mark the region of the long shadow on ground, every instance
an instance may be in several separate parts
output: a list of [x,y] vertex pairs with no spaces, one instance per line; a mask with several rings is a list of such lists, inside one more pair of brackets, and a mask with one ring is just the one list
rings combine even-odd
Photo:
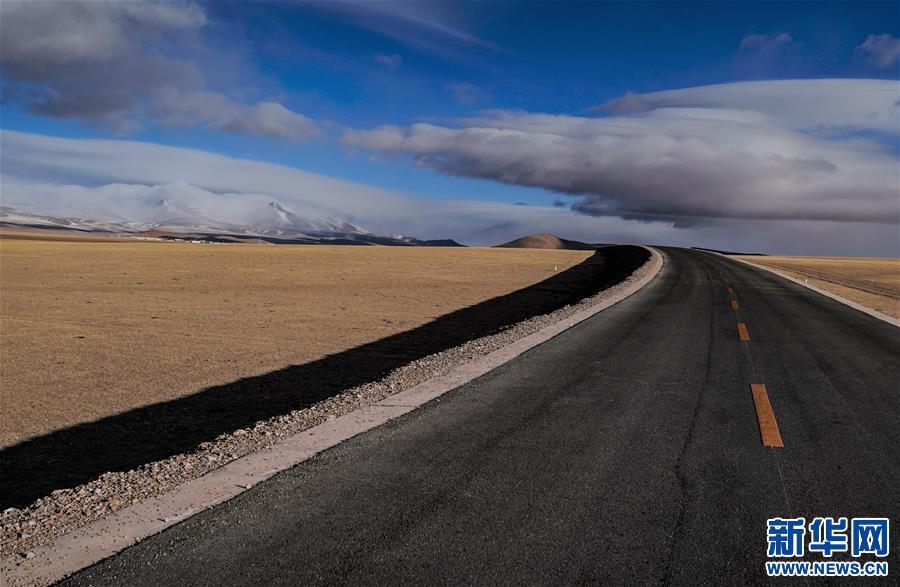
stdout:
[[584,262],[536,285],[450,313],[423,326],[314,361],[212,387],[176,400],[154,404],[31,439],[0,451],[0,509],[25,506],[59,488],[73,487],[89,481],[108,471],[123,471],[194,449],[198,444],[262,420],[311,405],[354,386],[379,379],[400,366],[426,356],[493,333],[529,317],[553,311],[621,281],[649,257],[645,249],[632,246],[615,246],[602,249]]

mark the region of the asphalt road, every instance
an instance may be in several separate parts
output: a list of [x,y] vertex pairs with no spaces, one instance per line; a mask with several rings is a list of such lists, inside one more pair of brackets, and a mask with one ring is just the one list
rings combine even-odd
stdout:
[[[487,375],[402,418],[346,442],[216,508],[199,515],[71,578],[70,584],[215,585],[338,583],[736,583],[765,581],[766,518],[778,516],[888,516],[894,521],[890,558],[893,577],[900,571],[900,329],[764,272],[709,253],[666,248],[667,263],[657,279],[635,295]],[[749,384],[765,384],[784,447],[764,447]],[[745,322],[750,341],[740,341],[736,323]]]

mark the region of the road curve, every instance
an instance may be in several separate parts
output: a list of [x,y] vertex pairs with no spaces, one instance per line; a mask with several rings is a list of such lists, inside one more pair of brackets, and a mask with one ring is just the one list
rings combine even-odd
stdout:
[[[766,518],[777,516],[888,516],[900,527],[900,329],[768,273],[711,253],[664,248],[667,262],[657,279],[635,295],[505,365],[410,414],[345,443],[68,579],[68,585],[100,585],[370,583],[549,583],[598,582],[744,583],[764,580]],[[765,384],[783,448],[764,447],[750,384]],[[889,560],[893,573],[899,572],[900,531],[894,529]],[[748,340],[741,340],[737,323],[744,323]]]

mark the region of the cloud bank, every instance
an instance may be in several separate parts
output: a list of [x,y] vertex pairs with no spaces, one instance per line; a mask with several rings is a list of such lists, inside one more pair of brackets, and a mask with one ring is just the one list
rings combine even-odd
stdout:
[[723,219],[788,220],[897,224],[900,219],[898,199],[898,164],[896,147],[859,136],[866,132],[897,134],[897,82],[874,80],[808,80],[737,83],[640,95],[630,94],[597,108],[610,115],[598,118],[496,111],[479,118],[460,121],[456,128],[419,123],[408,127],[385,126],[371,130],[346,130],[341,141],[346,145],[384,153],[412,155],[416,164],[449,174],[489,179],[511,184],[540,187],[577,197],[574,208],[586,214],[648,220],[666,220],[685,227]]
[[403,234],[427,238],[453,238],[468,244],[495,244],[535,232],[550,231],[585,240],[653,241],[674,236],[675,231],[669,225],[638,223],[633,227],[608,219],[590,218],[565,209],[523,207],[493,202],[420,198],[311,173],[285,166],[232,158],[200,151],[132,141],[67,139],[10,131],[0,131],[0,155],[2,204],[22,212],[71,217],[82,217],[115,222],[162,222],[180,214],[211,223],[272,227],[273,202],[314,222],[352,223],[379,234]]
[[273,102],[245,105],[206,88],[203,73],[190,62],[172,54],[192,40],[208,24],[205,12],[196,4],[161,2],[42,1],[24,2],[9,0],[0,3],[0,73],[3,79],[3,100],[20,105],[30,112],[50,117],[76,119],[107,127],[121,134],[137,130],[145,118],[166,125],[189,126],[200,124],[217,130],[301,141],[316,136],[319,131],[313,120]]
[[204,216],[215,222],[264,225],[272,220],[273,202],[312,221],[349,222],[379,234],[403,234],[426,238],[452,238],[471,245],[495,244],[537,232],[552,232],[567,238],[592,242],[648,243],[801,254],[897,255],[897,226],[892,224],[815,221],[766,221],[726,220],[680,228],[672,221],[625,220],[617,217],[582,214],[563,206],[522,206],[471,199],[437,199],[417,197],[302,171],[292,167],[232,158],[201,151],[132,141],[67,139],[0,130],[0,190],[3,205],[25,212],[116,221],[164,219],[153,214],[189,212],[191,217]]

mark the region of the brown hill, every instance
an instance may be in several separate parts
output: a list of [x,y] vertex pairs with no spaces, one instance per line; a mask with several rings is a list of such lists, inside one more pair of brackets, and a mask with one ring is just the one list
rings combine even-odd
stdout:
[[509,242],[495,246],[502,248],[521,248],[544,249],[569,250],[594,250],[600,247],[597,245],[564,239],[552,234],[537,234],[519,238]]

